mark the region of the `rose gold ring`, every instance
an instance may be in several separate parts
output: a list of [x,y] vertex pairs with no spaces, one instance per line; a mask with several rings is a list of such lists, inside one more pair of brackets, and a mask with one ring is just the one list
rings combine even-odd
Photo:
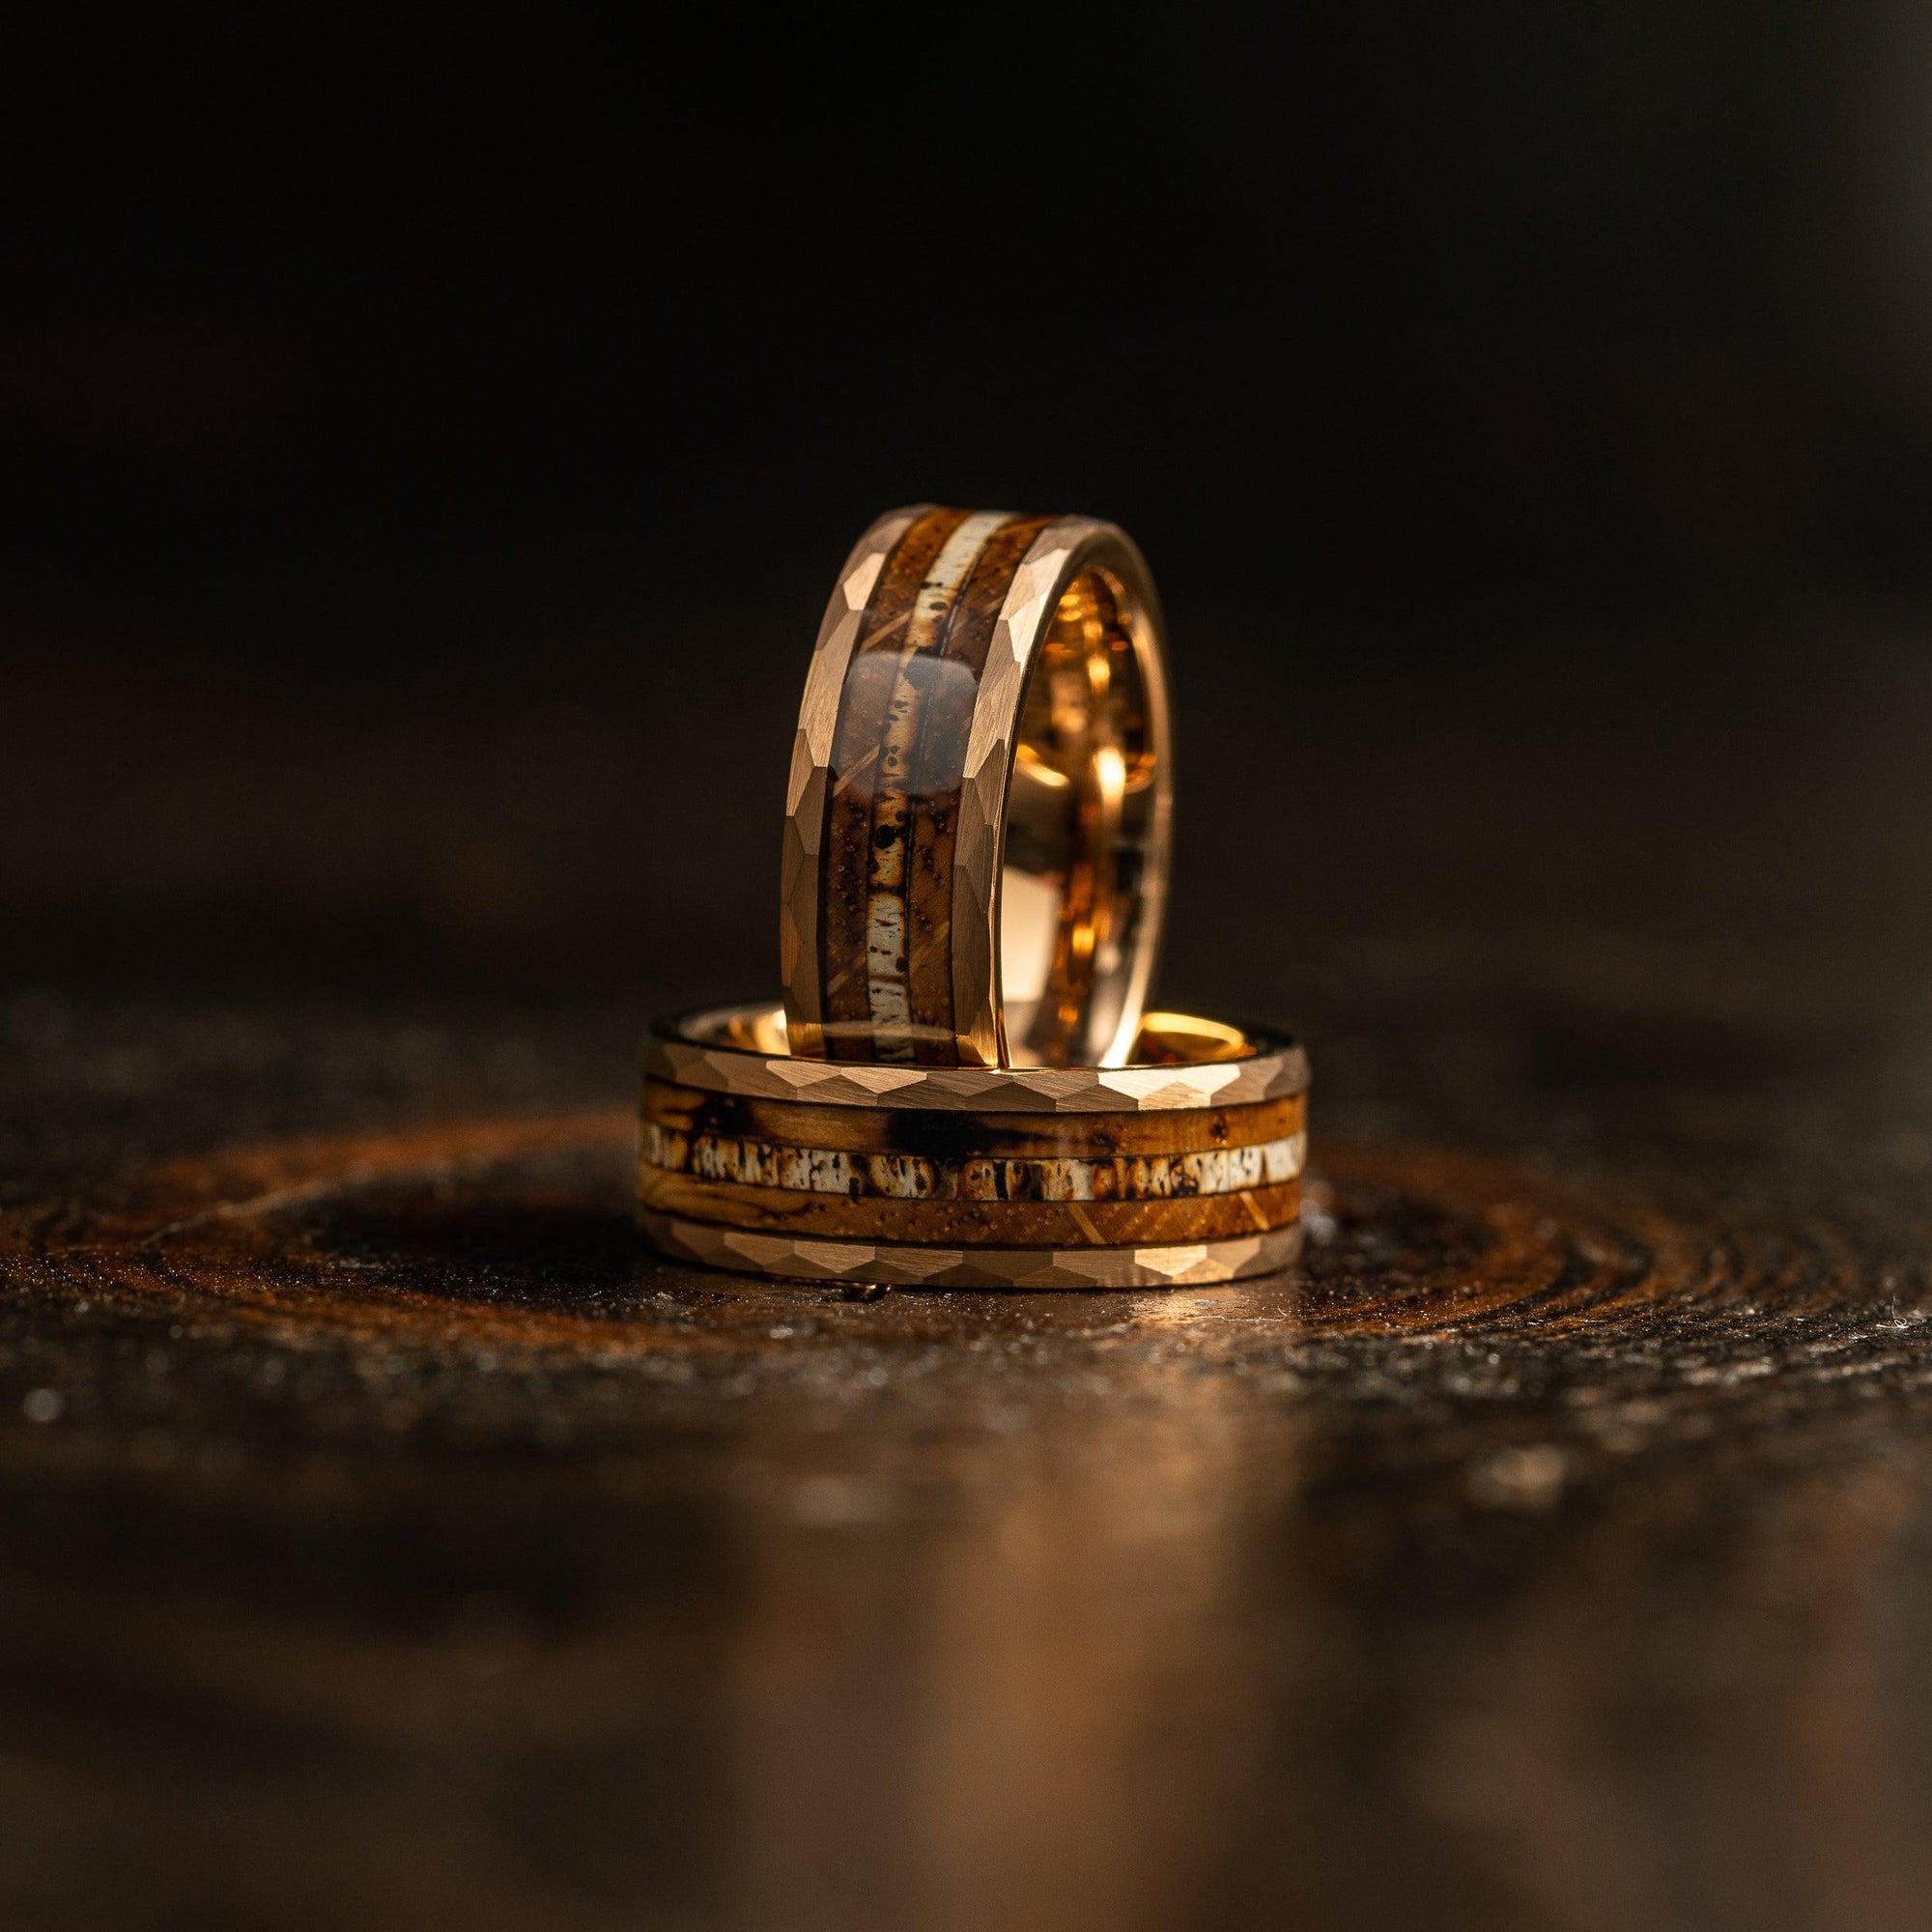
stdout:
[[850,1062],[1000,1067],[1122,1066],[1134,1049],[1163,917],[1173,781],[1159,607],[1144,560],[1124,532],[1100,521],[914,507],[879,518],[846,560],[820,629],[801,708],[790,773],[782,874],[781,958],[790,1054]]
[[778,1009],[750,1007],[701,1012],[659,1025],[645,1044],[639,1163],[639,1221],[648,1240],[668,1257],[783,1277],[936,1287],[1126,1288],[1227,1281],[1282,1268],[1297,1255],[1309,1066],[1297,1043],[1273,1031],[1164,1012],[1147,1015],[1127,1066],[1000,1068],[838,1062],[788,1055]]

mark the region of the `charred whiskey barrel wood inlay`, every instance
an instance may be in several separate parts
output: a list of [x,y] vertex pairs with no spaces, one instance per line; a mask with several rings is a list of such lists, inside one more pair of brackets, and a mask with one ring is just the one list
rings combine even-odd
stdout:
[[831,762],[831,783],[823,802],[820,939],[823,1017],[837,1052],[850,1039],[867,1037],[872,1021],[871,960],[874,942],[872,838],[877,771],[908,633],[928,638],[939,614],[927,584],[965,515],[937,509],[916,519],[886,556],[844,670]]
[[647,1078],[643,1086],[644,1120],[675,1132],[829,1150],[855,1154],[901,1154],[952,1162],[977,1154],[1010,1159],[1100,1159],[1151,1154],[1182,1154],[1243,1147],[1301,1133],[1305,1123],[1305,1096],[1297,1094],[1246,1106],[1056,1115],[957,1112],[910,1107],[851,1108],[763,1100]]

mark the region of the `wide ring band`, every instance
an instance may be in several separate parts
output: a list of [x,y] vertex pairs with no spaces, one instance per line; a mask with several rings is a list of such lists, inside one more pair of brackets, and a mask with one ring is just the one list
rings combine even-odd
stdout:
[[1130,1054],[1155,958],[1166,881],[1172,775],[1160,613],[1151,579],[1136,547],[1116,526],[1088,520],[917,507],[882,516],[850,554],[831,599],[807,678],[789,778],[782,874],[781,966],[792,1052],[801,1057],[918,1065],[1121,1066]]
[[654,1245],[672,1256],[783,1277],[959,1287],[1133,1287],[1227,1280],[1285,1266],[1296,1254],[1308,1069],[1298,1047],[1283,1037],[1173,1015],[1152,1015],[1138,1043],[1150,1063],[1119,1068],[991,1069],[846,1066],[786,1055],[775,1009],[726,1009],[662,1025],[647,1044],[639,1160],[640,1225]]

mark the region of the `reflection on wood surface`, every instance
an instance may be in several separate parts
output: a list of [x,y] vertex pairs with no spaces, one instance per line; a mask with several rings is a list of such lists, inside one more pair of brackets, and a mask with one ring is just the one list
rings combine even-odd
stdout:
[[[673,1268],[637,1251],[626,1224],[631,1125],[623,1114],[580,1114],[323,1138],[175,1161],[8,1217],[10,1414],[0,1452],[14,1527],[0,1614],[35,1683],[0,1721],[14,1812],[33,1828],[7,1882],[20,1901],[82,1897],[125,1919],[135,1868],[243,1915],[303,1924],[459,1914],[484,1925],[604,1925],[614,1912],[722,1925],[1122,1927],[1293,1920],[1495,1925],[1914,1924],[1929,1880],[1921,1832],[1927,1672],[1909,1632],[1927,1586],[1928,1501],[1912,1392],[1925,1380],[1926,1282],[1848,1221],[1699,1216],[1476,1157],[1317,1140],[1309,1260],[1297,1273],[1206,1292],[1007,1295],[893,1293],[877,1301]],[[30,1421],[19,1397],[59,1390],[58,1419]],[[127,1863],[102,1861],[102,1792]]]

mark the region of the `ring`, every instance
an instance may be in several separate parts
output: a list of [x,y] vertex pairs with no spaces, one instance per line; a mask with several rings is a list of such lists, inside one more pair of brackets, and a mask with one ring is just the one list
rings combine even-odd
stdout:
[[1091,520],[920,507],[879,518],[847,559],[820,628],[799,716],[786,800],[781,918],[782,1004],[715,1009],[658,1025],[645,1043],[638,1171],[640,1231],[667,1257],[781,1278],[944,1288],[1149,1288],[1227,1281],[1279,1270],[1297,1257],[1309,1065],[1297,1042],[1275,1031],[1144,1009],[1164,911],[1173,782],[1160,611],[1144,560],[1121,529]]
[[809,671],[791,760],[782,871],[781,965],[790,1051],[799,1058],[922,1066],[1122,1067],[1135,1047],[1161,926],[1173,787],[1161,621],[1151,576],[1130,538],[1101,521],[915,507],[879,518],[850,555],[831,598]]
[[952,1287],[1144,1287],[1224,1281],[1282,1268],[1299,1252],[1299,1183],[1305,1151],[1306,1056],[1288,1037],[1173,1014],[1150,1014],[1134,1043],[1135,1062],[1119,1067],[997,1068],[843,1063],[788,1054],[781,1010],[734,1007],[661,1024],[646,1045],[639,1162],[640,1221],[661,1252],[709,1264],[793,1278]]

